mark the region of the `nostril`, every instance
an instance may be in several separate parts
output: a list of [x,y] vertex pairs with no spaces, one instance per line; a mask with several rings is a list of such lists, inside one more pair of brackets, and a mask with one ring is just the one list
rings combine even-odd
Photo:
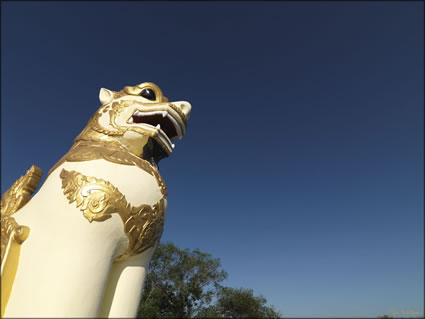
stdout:
[[188,119],[191,111],[191,107],[190,103],[186,102],[181,102],[178,104],[180,108],[186,116]]

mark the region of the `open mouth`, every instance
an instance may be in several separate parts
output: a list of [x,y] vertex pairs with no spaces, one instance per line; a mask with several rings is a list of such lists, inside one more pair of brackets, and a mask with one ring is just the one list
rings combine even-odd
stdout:
[[129,120],[130,123],[141,123],[150,125],[164,132],[170,140],[175,139],[181,138],[183,134],[179,124],[177,122],[167,111],[160,111],[146,112],[136,111]]

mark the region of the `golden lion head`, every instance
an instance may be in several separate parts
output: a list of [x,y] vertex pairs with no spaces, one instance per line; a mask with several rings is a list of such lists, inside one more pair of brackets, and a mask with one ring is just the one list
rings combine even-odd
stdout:
[[134,86],[127,86],[117,92],[102,88],[99,94],[99,98],[102,105],[91,118],[86,127],[74,141],[96,141],[118,143],[124,146],[131,152],[139,155],[147,152],[151,152],[156,161],[171,154],[174,148],[173,141],[181,139],[185,134],[191,110],[191,104],[185,101],[169,102],[157,85],[148,81]]

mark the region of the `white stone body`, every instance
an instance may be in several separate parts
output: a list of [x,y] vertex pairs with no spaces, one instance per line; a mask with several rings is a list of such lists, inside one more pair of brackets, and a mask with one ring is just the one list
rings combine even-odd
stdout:
[[131,205],[135,206],[143,204],[152,205],[160,200],[163,196],[154,177],[136,166],[117,164],[101,159],[82,162],[65,162],[54,170],[31,200],[20,210],[13,215],[17,222],[30,228],[30,234],[22,246],[16,276],[4,317],[36,317],[40,318],[55,317],[83,317],[87,318],[114,317],[136,317],[149,262],[156,247],[151,247],[140,254],[114,264],[114,259],[124,251],[128,244],[128,238],[123,229],[123,222],[118,214],[112,214],[112,218],[100,222],[94,221],[89,223],[75,203],[69,203],[63,192],[61,179],[59,175],[63,168],[108,181],[117,187]]
[[[39,190],[27,204],[12,214],[17,224],[29,228],[29,234],[20,247],[19,260],[16,267],[9,257],[9,274],[16,270],[14,281],[10,275],[11,284],[2,286],[10,295],[5,307],[4,317],[73,318],[125,317],[131,318],[136,316],[148,265],[161,235],[166,207],[166,189],[156,169],[150,165],[171,154],[175,146],[172,141],[181,139],[185,133],[191,109],[191,104],[185,101],[169,102],[157,85],[149,81],[133,86],[127,86],[118,92],[101,89],[99,95],[101,106],[91,118],[82,132],[77,137],[72,148],[58,163]],[[81,178],[94,178],[100,183],[107,183],[125,205],[119,207],[119,211],[108,212],[112,217],[105,220],[87,218],[83,213],[77,199],[68,199],[63,190],[62,178],[68,186],[65,175],[74,170]],[[143,213],[152,218],[161,216],[155,227],[144,222]],[[153,210],[146,212],[154,206],[162,212],[158,216]],[[3,200],[13,203],[11,192]],[[87,154],[87,146],[92,147],[92,153]],[[12,220],[2,213],[2,220]],[[107,208],[114,211],[115,205]],[[8,263],[2,260],[2,267]],[[59,176],[64,168],[64,176]]]

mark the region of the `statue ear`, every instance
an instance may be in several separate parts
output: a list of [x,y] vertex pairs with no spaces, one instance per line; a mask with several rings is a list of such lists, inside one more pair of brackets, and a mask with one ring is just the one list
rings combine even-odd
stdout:
[[103,88],[101,88],[99,94],[99,99],[102,105],[104,105],[108,103],[112,100],[113,96],[113,92],[107,89]]

